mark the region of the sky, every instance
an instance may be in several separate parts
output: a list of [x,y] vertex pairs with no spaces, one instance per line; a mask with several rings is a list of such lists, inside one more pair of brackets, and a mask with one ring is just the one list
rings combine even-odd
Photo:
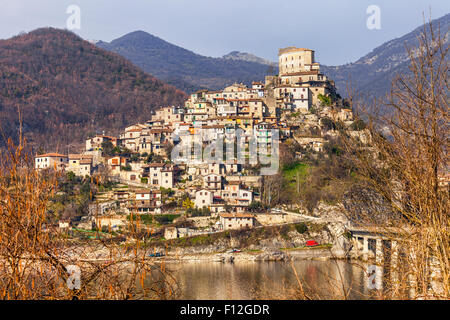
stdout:
[[[217,57],[233,51],[248,52],[273,61],[277,61],[278,48],[293,46],[310,48],[316,51],[316,61],[328,65],[339,65],[355,61],[385,42],[401,36],[411,31],[423,23],[424,15],[433,19],[438,18],[450,12],[450,0],[308,0],[106,0],[0,0],[0,39],[6,39],[21,33],[48,26],[64,29],[71,14],[66,13],[69,5],[77,5],[80,9],[80,29],[72,30],[85,39],[109,41],[133,31],[142,30],[159,37],[169,42],[203,55]],[[374,16],[374,11],[366,12],[370,5],[375,5],[379,10],[379,15]],[[370,29],[367,25],[368,18],[371,24],[379,27]]]

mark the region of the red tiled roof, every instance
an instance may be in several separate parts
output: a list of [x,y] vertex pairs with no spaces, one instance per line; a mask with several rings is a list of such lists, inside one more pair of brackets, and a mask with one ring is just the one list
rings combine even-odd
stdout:
[[37,155],[36,158],[41,157],[63,157],[67,158],[67,156],[62,154],[56,153],[45,153],[47,154]]
[[236,214],[230,213],[224,213],[219,215],[222,217],[227,218],[254,218],[254,215],[250,214],[242,213],[234,213]]

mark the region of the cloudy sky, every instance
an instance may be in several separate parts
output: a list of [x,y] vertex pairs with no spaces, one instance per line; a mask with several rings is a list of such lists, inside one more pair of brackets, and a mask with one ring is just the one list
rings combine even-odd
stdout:
[[[423,13],[433,18],[438,18],[450,12],[450,0],[340,0],[317,0],[313,1],[293,0],[85,0],[0,0],[0,38],[5,39],[24,31],[30,31],[40,27],[50,26],[60,28],[66,28],[69,16],[66,12],[69,5],[79,5],[81,12],[81,30],[73,30],[85,39],[91,39],[109,41],[135,30],[143,30],[172,43],[204,55],[218,57],[235,50],[251,53],[275,61],[278,48],[289,46],[307,47],[316,50],[317,61],[324,64],[334,65],[352,62],[369,52],[380,44],[411,31],[423,22]],[[377,5],[380,9],[381,29],[368,30],[366,23],[370,15],[365,12],[370,5]]]

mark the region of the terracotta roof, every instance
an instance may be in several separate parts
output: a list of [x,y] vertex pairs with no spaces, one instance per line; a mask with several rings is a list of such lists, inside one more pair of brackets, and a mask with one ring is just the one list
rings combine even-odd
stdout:
[[224,128],[224,125],[206,125],[201,128],[206,129],[220,128]]
[[151,163],[147,166],[152,167],[164,167],[165,165],[165,163]]
[[137,190],[135,190],[135,193],[138,194],[157,194],[162,192],[159,190],[142,189],[141,189]]
[[219,215],[222,217],[227,218],[254,218],[254,215],[250,214],[242,213],[234,213],[236,214],[230,213],[224,213]]
[[69,154],[68,158],[71,159],[91,159],[94,157],[91,155],[75,154]]
[[102,137],[105,138],[113,140],[117,140],[117,137],[103,135]]
[[63,157],[67,158],[67,156],[62,154],[56,153],[45,153],[47,154],[37,155],[36,158],[41,157]]

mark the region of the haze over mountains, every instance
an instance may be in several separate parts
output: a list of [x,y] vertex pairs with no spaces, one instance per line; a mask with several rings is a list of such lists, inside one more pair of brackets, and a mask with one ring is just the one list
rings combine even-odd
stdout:
[[[205,57],[167,42],[143,31],[137,31],[126,35],[109,43],[99,42],[97,45],[107,50],[120,54],[147,72],[189,93],[197,89],[204,88],[215,90],[220,89],[234,82],[242,82],[248,85],[253,81],[262,80],[269,70],[273,73],[277,73],[277,66],[270,68],[270,61],[251,54],[234,51],[220,58]],[[330,66],[322,65],[321,70],[331,78],[335,80],[338,91],[345,97],[348,81],[354,91],[377,96],[383,96],[389,92],[390,82],[394,75],[399,72],[407,72],[409,62],[405,47],[417,47],[417,36],[423,30],[422,26],[401,37],[388,41],[354,63],[338,66]],[[433,26],[440,24],[442,32],[448,32],[450,23],[450,13],[433,21]]]
[[143,31],[137,31],[128,34],[109,43],[103,42],[98,42],[97,46],[107,50],[121,55],[126,58],[145,71],[164,81],[177,87],[189,93],[204,88],[212,90],[218,90],[235,82],[241,82],[250,85],[252,81],[263,81],[268,72],[277,73],[276,69],[270,70],[270,66],[252,61],[245,61],[241,59],[235,59],[234,53],[224,58],[215,58],[203,56],[167,42],[157,37]]
[[[339,66],[321,66],[321,70],[336,82],[337,89],[341,94],[346,95],[347,81],[352,89],[364,95],[381,97],[389,93],[392,80],[396,74],[404,73],[408,73],[410,61],[407,52],[407,48],[416,48],[419,44],[418,37],[424,29],[422,25],[411,32],[399,38],[391,40],[376,48],[371,52],[353,63]],[[450,13],[440,18],[432,21],[432,25],[436,33],[439,27],[442,35],[448,34],[446,40],[448,45],[450,25]]]
[[[70,32],[57,29],[44,28],[0,42],[0,121],[2,134],[17,140],[19,128],[18,107],[21,112],[24,135],[33,146],[37,148],[64,146],[71,143],[81,143],[90,135],[103,132],[114,133],[130,124],[148,120],[153,109],[162,106],[182,104],[186,98],[185,93],[145,73],[122,57],[101,49]],[[0,136],[0,146],[6,142]]]

